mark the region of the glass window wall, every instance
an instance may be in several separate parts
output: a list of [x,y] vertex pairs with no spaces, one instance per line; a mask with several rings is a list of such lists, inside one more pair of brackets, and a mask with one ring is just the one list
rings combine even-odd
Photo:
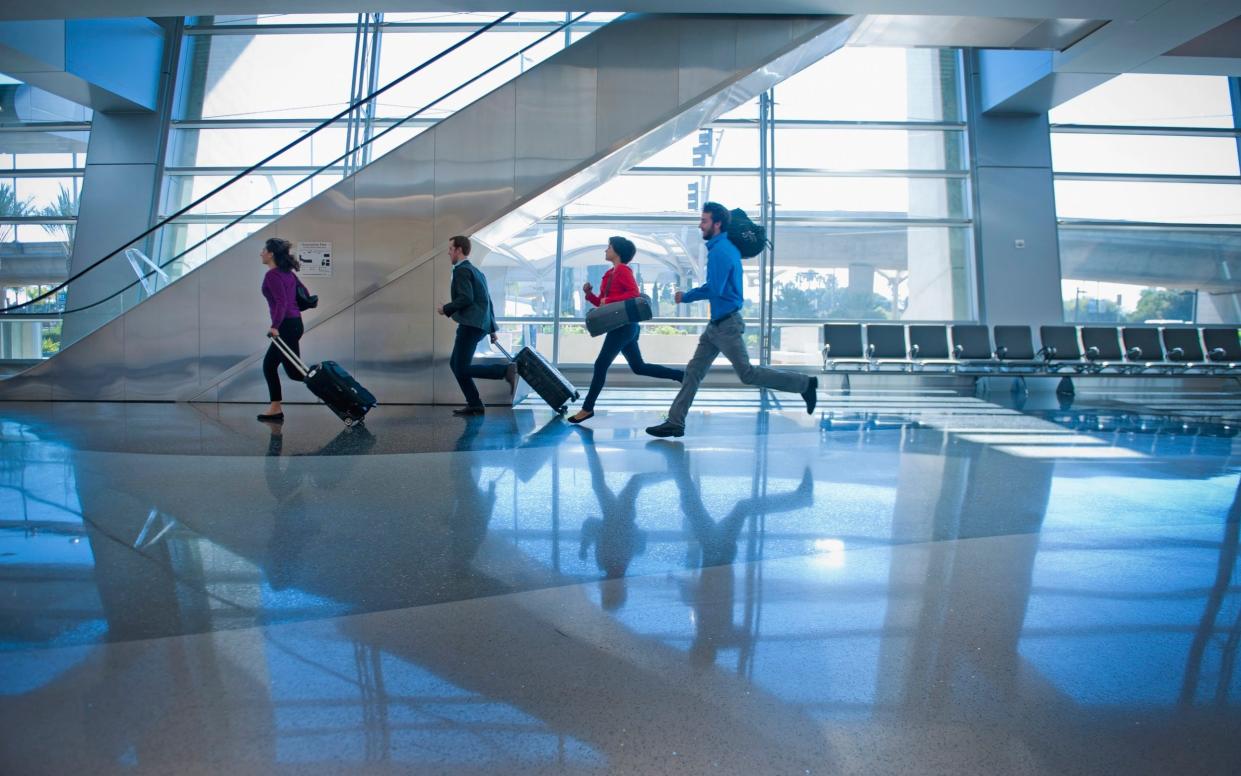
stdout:
[[1064,318],[1068,322],[1199,323],[1241,323],[1241,129],[1241,104],[1237,83],[1222,77],[1132,74],[1119,76],[1051,111],[1052,147],[1059,234]]
[[[92,112],[11,78],[0,76],[0,290],[7,304],[26,302],[67,279],[87,155]],[[60,323],[53,315],[46,320],[31,319],[6,321],[0,326],[0,359],[39,359],[59,351]]]
[[[181,273],[341,180],[348,173],[404,143],[423,130],[614,18],[615,14],[589,14],[562,34],[550,34],[579,13],[517,13],[466,43],[465,39],[503,17],[500,13],[295,14],[201,17],[188,18],[165,172],[162,214],[175,213],[272,153],[306,135],[356,101],[421,66],[420,72],[382,94],[370,107],[350,114],[265,164],[263,170],[197,207],[164,232],[156,249],[161,263],[186,254],[175,270]],[[244,219],[204,245],[195,245],[243,215]],[[364,146],[355,157],[345,151]]]
[[[496,250],[482,265],[493,291],[502,287],[504,318],[516,327],[525,322],[542,332],[544,353],[555,351],[562,366],[592,362],[599,348],[582,326],[587,307],[582,287],[587,281],[597,289],[607,266],[603,252],[611,234],[631,238],[639,249],[632,266],[642,289],[652,300],[656,319],[643,325],[643,353],[652,362],[685,363],[709,315],[706,303],[675,305],[673,295],[705,281],[705,249],[697,225],[701,204],[712,199],[761,219],[764,180],[772,203],[772,333],[769,360],[772,364],[807,365],[818,364],[821,321],[843,319],[966,320],[973,319],[971,211],[958,52],[952,50],[842,49],[772,89],[773,121],[759,126],[759,99],[753,99],[565,207],[562,217],[552,216]],[[765,257],[744,261],[747,331],[753,359],[760,359],[759,338]],[[775,154],[764,163],[761,151],[765,139]],[[854,77],[861,67],[869,78]]]
[[[972,319],[970,198],[959,58],[956,50],[845,48],[771,90],[771,120],[759,126],[759,99],[751,100],[498,247],[482,259],[509,344],[534,344],[566,365],[592,360],[581,323],[586,310],[582,284],[600,284],[608,236],[626,235],[639,246],[633,270],[655,306],[656,319],[644,328],[651,360],[682,361],[709,316],[706,303],[675,305],[673,295],[705,282],[705,248],[696,227],[701,204],[714,199],[763,219],[764,186],[775,252],[745,263],[746,316],[756,360],[765,276],[771,279],[773,334],[769,357],[772,363],[807,364],[817,359],[817,321],[832,319]],[[199,17],[189,24],[168,159],[163,212],[172,213],[345,107],[363,84],[383,85],[497,18],[498,14],[410,14]],[[191,213],[172,244],[161,247],[161,260],[206,238],[234,217],[255,211],[212,245],[235,241],[339,180],[350,168],[337,160],[356,132],[378,132],[418,111],[495,62],[506,60],[503,68],[426,110],[375,145],[377,156],[593,29],[589,23],[510,59],[565,19],[564,13],[520,14],[382,96],[364,131],[344,121],[269,163],[274,169]],[[335,161],[313,181],[285,192],[301,176]],[[205,245],[186,266],[208,258],[214,249]],[[287,85],[274,92],[253,85],[272,81]],[[595,14],[589,20],[603,25],[612,15]],[[358,64],[368,49],[372,70]]]

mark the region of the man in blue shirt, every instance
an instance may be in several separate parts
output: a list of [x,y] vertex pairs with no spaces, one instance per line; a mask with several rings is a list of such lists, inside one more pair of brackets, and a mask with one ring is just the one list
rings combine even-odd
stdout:
[[686,292],[676,292],[676,303],[690,303],[707,298],[710,308],[710,322],[700,337],[696,351],[686,368],[682,386],[671,407],[666,422],[646,429],[647,434],[658,437],[683,437],[686,417],[700,383],[717,355],[721,353],[728,359],[744,384],[800,394],[805,401],[808,414],[813,414],[817,398],[817,378],[796,372],[757,367],[751,364],[743,336],[745,328],[741,312],[743,305],[743,273],[740,253],[727,236],[730,212],[719,203],[709,202],[703,207],[699,228],[708,248],[706,284]]

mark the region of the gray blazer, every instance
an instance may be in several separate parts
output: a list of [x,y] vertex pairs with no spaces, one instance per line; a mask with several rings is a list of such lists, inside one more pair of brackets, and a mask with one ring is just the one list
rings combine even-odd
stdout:
[[445,306],[445,312],[458,324],[482,329],[485,333],[490,334],[498,331],[485,277],[486,276],[466,259],[453,266],[451,289],[452,301]]

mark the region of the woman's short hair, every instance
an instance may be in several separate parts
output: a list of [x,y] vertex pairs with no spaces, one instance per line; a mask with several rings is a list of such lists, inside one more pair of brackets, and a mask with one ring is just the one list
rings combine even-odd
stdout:
[[273,254],[275,266],[280,269],[287,271],[300,271],[300,261],[291,254],[291,244],[288,240],[273,237],[266,240],[265,247],[267,251]]
[[621,262],[625,264],[630,263],[636,254],[636,246],[632,241],[622,236],[613,236],[609,238],[609,244],[619,257]]

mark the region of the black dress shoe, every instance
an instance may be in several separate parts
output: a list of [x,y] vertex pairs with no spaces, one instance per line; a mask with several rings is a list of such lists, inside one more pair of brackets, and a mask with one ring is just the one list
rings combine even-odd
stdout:
[[269,414],[257,414],[257,420],[265,422],[280,422],[284,420],[284,412]]
[[665,422],[645,429],[646,433],[652,436],[663,438],[670,437],[680,437],[684,436],[684,427],[673,423],[669,421]]
[[461,408],[455,409],[451,412],[455,416],[463,417],[470,416],[480,416],[485,414],[485,407],[479,406],[475,407],[471,406],[467,406]]

